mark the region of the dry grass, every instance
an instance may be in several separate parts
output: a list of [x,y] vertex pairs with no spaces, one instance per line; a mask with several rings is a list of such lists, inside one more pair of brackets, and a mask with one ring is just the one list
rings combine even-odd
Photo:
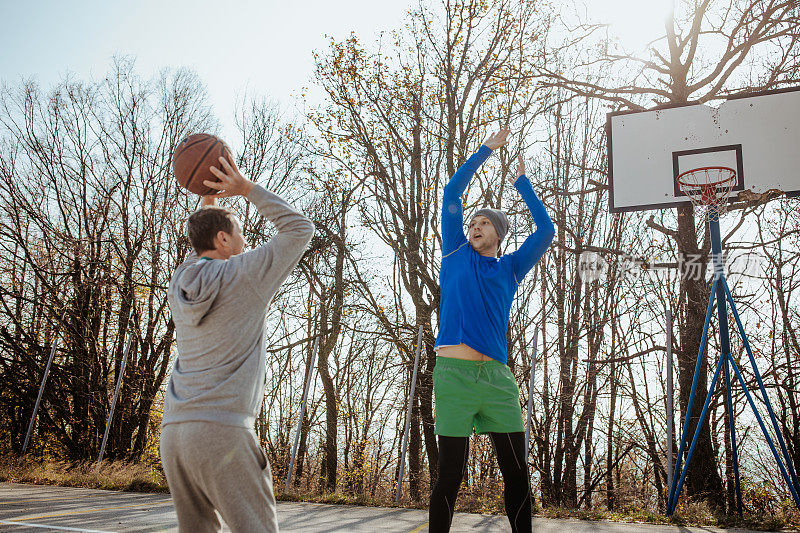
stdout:
[[753,509],[747,493],[743,502],[745,511],[742,519],[736,515],[731,516],[717,513],[704,501],[681,501],[677,507],[675,514],[669,522],[677,525],[712,526],[727,528],[743,528],[764,531],[798,531],[800,527],[800,513],[792,500],[777,502],[769,509]]
[[2,456],[0,460],[0,481],[91,488],[110,490],[144,492],[169,492],[165,479],[162,473],[156,469],[143,464],[103,461],[99,466],[94,462],[89,462],[72,464],[55,460],[42,461],[25,459],[21,460],[8,456]]
[[[0,456],[0,481],[138,492],[169,492],[164,476],[160,469],[144,464],[104,461],[98,469],[95,462],[71,464],[60,461],[19,460],[11,456]],[[667,524],[690,526],[743,527],[750,529],[773,531],[784,529],[800,530],[800,514],[791,500],[761,512],[748,512],[743,519],[718,515],[704,502],[681,501],[674,516],[670,518],[649,509],[630,507],[613,512],[602,510],[569,509],[549,507],[541,509],[534,504],[534,514],[539,517],[634,523]],[[394,507],[393,491],[386,490],[376,497],[298,490],[285,493],[279,490],[283,484],[276,483],[276,496],[277,500],[368,506]],[[489,486],[462,487],[456,509],[461,512],[503,514],[502,487],[496,483]],[[406,494],[401,507],[423,509],[427,508],[427,498],[419,502],[410,502]],[[745,502],[748,509],[749,497]]]
[[716,514],[707,502],[685,502],[679,504],[673,516],[669,517],[651,510],[634,507],[625,508],[616,511],[555,508],[551,507],[533,511],[535,515],[549,518],[574,519],[594,521],[604,520],[613,522],[657,524],[700,527],[743,528],[762,531],[798,531],[800,527],[800,513],[791,501],[785,503],[778,512],[761,514],[747,514],[742,518]]

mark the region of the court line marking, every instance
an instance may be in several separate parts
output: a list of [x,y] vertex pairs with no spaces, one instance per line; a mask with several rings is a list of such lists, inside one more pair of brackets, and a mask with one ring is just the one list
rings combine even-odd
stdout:
[[423,530],[427,525],[428,527],[428,523],[427,522],[423,524],[412,530],[408,533],[418,533]]
[[16,518],[15,521],[22,521],[65,516],[112,510],[127,508],[142,507],[152,507],[167,504],[172,504],[172,499],[156,502],[144,503],[94,509],[90,509],[71,511],[72,512],[57,513],[45,515],[39,515],[26,518]]
[[25,503],[34,502],[44,501],[65,500],[80,500],[88,498],[92,496],[98,496],[94,494],[85,494],[87,495],[69,496],[62,496],[43,498],[34,498],[24,499],[5,501],[0,501],[0,505],[7,504]]
[[36,528],[51,529],[66,531],[72,531],[86,533],[114,533],[109,531],[76,528],[52,525],[38,524],[28,522],[24,522],[4,520],[0,520],[0,524],[13,525],[17,525]]

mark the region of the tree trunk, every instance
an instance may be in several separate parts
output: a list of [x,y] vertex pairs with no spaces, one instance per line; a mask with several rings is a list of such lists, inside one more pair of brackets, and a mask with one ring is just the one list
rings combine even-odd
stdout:
[[337,461],[337,444],[336,440],[338,428],[337,425],[338,414],[337,397],[335,387],[328,371],[327,365],[321,362],[319,367],[320,377],[322,382],[326,400],[325,404],[326,408],[326,435],[324,448],[323,473],[326,490],[330,492],[335,492],[337,481],[337,470],[338,466]]

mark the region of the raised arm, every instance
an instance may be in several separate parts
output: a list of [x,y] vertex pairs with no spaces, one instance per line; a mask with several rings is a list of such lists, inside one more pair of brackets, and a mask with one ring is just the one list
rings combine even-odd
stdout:
[[521,282],[524,277],[539,260],[547,249],[552,241],[555,234],[555,228],[543,204],[534,191],[530,182],[524,173],[524,165],[520,157],[518,168],[520,174],[514,185],[530,210],[536,229],[515,252],[509,254],[517,283]]
[[232,258],[231,261],[240,261],[241,267],[250,278],[256,291],[266,297],[273,294],[297,265],[314,233],[314,226],[311,221],[274,193],[256,185],[248,195],[248,199],[258,210],[260,214],[272,222],[277,230],[277,234],[261,246]]
[[276,226],[277,234],[265,244],[247,252],[231,257],[229,264],[233,267],[232,271],[248,276],[255,290],[267,300],[277,289],[297,265],[314,233],[314,225],[308,218],[298,212],[282,198],[245,178],[241,175],[234,162],[220,158],[222,171],[212,167],[212,173],[219,178],[220,182],[203,181],[207,185],[220,191],[215,197],[235,196],[239,195],[244,196],[258,209],[259,213]]
[[475,172],[494,150],[506,144],[506,140],[509,130],[502,130],[490,136],[474,155],[459,167],[444,188],[442,204],[442,257],[449,255],[467,242],[464,232],[463,223],[463,217],[462,196]]

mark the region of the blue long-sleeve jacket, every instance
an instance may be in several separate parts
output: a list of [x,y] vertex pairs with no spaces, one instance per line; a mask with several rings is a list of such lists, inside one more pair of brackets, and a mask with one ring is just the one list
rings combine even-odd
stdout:
[[462,195],[476,170],[493,151],[484,145],[459,168],[444,188],[442,207],[442,260],[440,272],[440,297],[439,330],[435,347],[464,344],[485,355],[505,364],[507,360],[507,346],[506,335],[512,301],[519,284],[526,274],[538,261],[551,243],[555,233],[554,226],[544,206],[533,190],[527,176],[520,176],[514,184],[530,211],[537,228],[515,252],[506,254],[499,258],[481,256],[469,244],[463,229]]

